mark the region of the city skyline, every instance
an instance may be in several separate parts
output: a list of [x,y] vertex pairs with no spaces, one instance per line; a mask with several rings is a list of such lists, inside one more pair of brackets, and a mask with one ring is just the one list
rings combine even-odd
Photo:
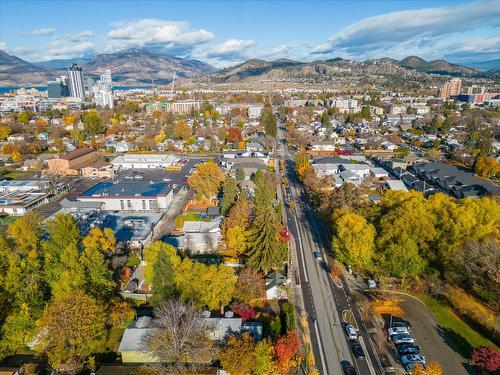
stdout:
[[[287,58],[306,61],[339,57],[360,60],[385,57],[402,58],[413,54],[428,59],[444,59],[458,63],[493,60],[500,57],[500,38],[498,31],[500,15],[500,0],[484,1],[463,1],[451,3],[446,1],[370,2],[361,1],[348,3],[332,1],[294,2],[290,3],[257,1],[240,3],[224,2],[142,2],[140,8],[133,2],[121,2],[119,8],[114,1],[72,1],[67,3],[56,1],[3,1],[0,5],[0,49],[32,62],[87,57],[137,47],[181,57],[201,60],[219,68],[229,66],[251,58],[272,59]],[[19,24],[16,14],[23,14],[23,23]],[[79,14],[68,18],[67,14]]]

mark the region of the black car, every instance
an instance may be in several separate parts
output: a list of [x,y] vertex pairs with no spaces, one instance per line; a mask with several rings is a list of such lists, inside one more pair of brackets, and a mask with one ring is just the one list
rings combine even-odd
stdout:
[[343,370],[344,375],[357,375],[357,373],[355,367],[348,361],[341,361],[341,366]]
[[356,343],[352,345],[352,350],[355,357],[355,358],[359,359],[363,359],[365,356],[362,346]]
[[403,343],[396,346],[399,354],[401,356],[409,354],[420,354],[420,347],[416,345],[407,343]]

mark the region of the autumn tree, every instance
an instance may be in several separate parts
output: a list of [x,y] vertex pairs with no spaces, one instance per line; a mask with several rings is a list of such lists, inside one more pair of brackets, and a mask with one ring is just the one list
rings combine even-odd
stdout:
[[443,374],[443,370],[441,366],[436,362],[431,361],[425,365],[425,367],[418,363],[417,362],[412,370],[412,374],[415,375],[441,375]]
[[43,242],[43,246],[45,262],[44,269],[47,281],[50,286],[53,295],[66,294],[74,290],[84,290],[85,286],[85,271],[80,262],[79,244],[80,242],[80,230],[76,222],[71,214],[57,214],[54,219],[49,221],[47,225],[47,231],[49,238]]
[[[116,286],[113,276],[113,272],[106,255],[114,252],[115,247],[114,232],[109,233],[110,228],[105,228],[104,233],[99,230],[90,232],[83,240],[83,250],[80,255],[80,264],[85,268],[85,286],[87,293],[97,298],[106,300],[110,298]],[[102,246],[95,246],[98,244],[102,244]]]
[[105,228],[102,230],[96,227],[90,229],[89,234],[83,238],[82,243],[85,248],[94,248],[100,251],[104,254],[108,256],[113,255],[116,251],[116,239],[113,230],[110,228]]
[[226,244],[228,249],[234,252],[236,256],[238,256],[244,253],[247,247],[247,238],[248,234],[246,230],[239,226],[234,226],[227,229],[225,234],[226,238]]
[[448,277],[452,280],[460,284],[466,289],[472,291],[488,303],[494,306],[498,307],[500,303],[500,279],[499,275],[500,265],[500,248],[498,240],[495,236],[489,236],[481,240],[468,240],[463,243],[453,255],[451,262],[453,266],[448,268]]
[[228,129],[228,133],[226,141],[229,142],[242,142],[243,140],[242,130],[238,127],[232,127]]
[[188,300],[192,301],[201,308],[206,307],[211,310],[217,309],[229,304],[233,295],[237,278],[233,269],[224,265],[207,265],[197,262],[192,262],[189,258],[185,258],[177,268],[175,274],[175,282],[180,295],[181,300]]
[[25,110],[18,114],[17,119],[20,122],[24,125],[26,125],[33,119],[35,115],[33,111],[27,110]]
[[9,135],[11,134],[12,130],[10,127],[6,126],[0,126],[0,140],[6,140]]
[[253,369],[253,373],[256,375],[272,375],[277,373],[277,369],[276,362],[274,356],[275,351],[273,346],[271,342],[266,340],[260,340],[256,345],[254,352],[255,359],[255,363]]
[[210,364],[213,358],[213,352],[212,343],[208,336],[208,329],[200,311],[191,303],[184,303],[177,300],[168,300],[160,303],[154,313],[155,318],[154,323],[158,330],[147,338],[147,344],[152,354],[158,361],[150,365],[159,374],[171,373],[181,374],[191,371],[197,370],[201,367]]
[[410,241],[405,244],[399,244],[393,243],[389,244],[387,248],[380,250],[384,256],[380,262],[381,268],[389,274],[393,276],[404,278],[405,276],[418,277],[425,268],[427,264],[424,259],[420,256],[418,248],[415,243]]
[[500,369],[500,351],[496,350],[493,348],[484,346],[480,346],[473,351],[471,358],[471,362],[481,369],[486,370],[492,373]]
[[249,202],[244,194],[241,194],[236,202],[231,208],[228,215],[224,221],[223,228],[224,233],[227,233],[227,230],[233,227],[238,227],[246,229],[248,225],[251,211]]
[[6,265],[2,277],[2,281],[5,289],[9,291],[9,295],[12,297],[11,302],[15,307],[25,303],[32,308],[40,309],[43,304],[45,285],[42,269],[43,254],[41,250],[41,243],[40,239],[42,228],[42,219],[40,215],[30,211],[10,224],[7,229],[7,233],[10,237],[11,245],[4,242],[0,249]]
[[225,346],[218,352],[218,358],[223,369],[233,375],[245,375],[252,372],[255,364],[255,349],[256,345],[254,339],[247,331],[240,336],[236,335],[230,335],[226,342]]
[[417,246],[420,254],[428,259],[432,259],[434,257],[430,250],[430,245],[437,235],[435,226],[436,218],[428,208],[425,198],[421,193],[414,191],[407,192],[393,191],[388,191],[384,196],[382,207],[383,214],[378,227],[379,233],[377,240],[379,249],[387,248],[392,243],[407,247]]
[[161,252],[166,254],[170,260],[171,264],[174,270],[181,262],[181,260],[177,253],[176,249],[172,246],[161,241],[156,241],[146,247],[143,252],[144,256],[145,266],[144,277],[146,281],[149,285],[153,285],[154,281],[155,271],[156,270],[155,265],[157,261],[158,256]]
[[223,186],[223,199],[221,205],[221,211],[222,215],[226,214],[235,202],[238,196],[238,185],[236,179],[226,175]]
[[189,126],[185,120],[179,119],[175,124],[173,131],[174,138],[181,140],[185,140],[189,138],[191,135],[191,130]]
[[214,161],[210,160],[208,161],[197,165],[196,170],[189,178],[188,181],[190,187],[195,190],[198,198],[205,198],[209,199],[217,195],[225,178],[223,171],[220,169]]
[[334,234],[332,242],[332,248],[339,260],[363,268],[368,268],[372,263],[375,252],[375,238],[376,232],[374,227],[366,221],[364,217],[352,212],[347,212],[336,220],[334,227]]
[[251,268],[247,267],[240,271],[238,275],[238,280],[236,284],[236,288],[234,294],[234,299],[240,302],[245,303],[251,304],[265,297],[265,286],[264,275],[256,271]]
[[86,365],[93,362],[92,354],[102,351],[106,343],[106,317],[103,308],[92,298],[79,291],[74,291],[68,294],[56,296],[45,309],[39,323],[40,333],[38,337],[37,350],[43,353],[47,356],[50,366],[59,371],[71,374],[75,374],[82,370]]
[[103,134],[106,130],[106,126],[104,125],[100,116],[95,110],[90,110],[84,115],[83,120],[84,130],[87,135],[93,137],[99,134]]
[[306,175],[312,168],[311,163],[308,157],[305,153],[298,153],[296,157],[295,162],[296,170],[298,177],[302,180],[304,179]]
[[475,165],[475,173],[481,177],[488,178],[496,177],[500,175],[500,163],[495,158],[484,156],[477,158]]
[[277,366],[280,372],[285,374],[296,368],[300,365],[301,360],[300,351],[300,341],[295,332],[289,332],[287,335],[279,338],[278,339],[275,345],[275,351]]

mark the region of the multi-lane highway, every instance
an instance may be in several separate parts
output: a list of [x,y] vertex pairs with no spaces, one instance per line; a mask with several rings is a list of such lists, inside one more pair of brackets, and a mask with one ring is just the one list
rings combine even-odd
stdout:
[[[289,197],[294,203],[295,208],[291,211],[288,206],[285,212],[289,231],[294,242],[297,262],[296,268],[298,273],[304,302],[304,307],[308,315],[312,342],[317,367],[321,374],[329,374],[334,375],[343,373],[342,364],[348,362],[356,368],[358,374],[377,375],[382,373],[377,364],[374,351],[365,328],[343,278],[335,284],[326,270],[326,265],[330,258],[330,248],[329,237],[321,221],[315,214],[310,205],[302,187],[295,176],[293,165],[294,156],[286,146],[283,140],[283,131],[280,127],[278,131],[278,148],[277,153],[287,164],[287,177],[289,181],[289,186],[284,195]],[[359,342],[362,346],[366,355],[366,359],[355,359],[352,353],[351,345],[344,332],[344,324],[342,317],[344,311],[352,311],[356,320],[360,335]],[[318,250],[322,256],[322,260],[316,259],[312,253]]]

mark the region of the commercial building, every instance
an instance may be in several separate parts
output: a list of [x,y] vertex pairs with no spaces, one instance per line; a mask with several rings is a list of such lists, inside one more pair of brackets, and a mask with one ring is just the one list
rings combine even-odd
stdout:
[[77,65],[78,64],[74,64],[68,69],[69,85],[69,91],[71,97],[80,98],[83,102],[85,99],[85,93],[84,88],[83,73],[82,68]]
[[78,148],[63,155],[57,156],[48,160],[49,173],[60,175],[77,175],[81,173],[82,168],[87,167],[100,160],[100,155],[91,148]]
[[51,99],[56,99],[69,96],[69,89],[67,79],[67,77],[63,76],[62,76],[53,81],[48,81],[47,88],[48,98]]
[[0,212],[5,213],[11,215],[20,216],[42,204],[49,202],[49,194],[42,192],[35,192],[18,190],[16,191],[0,194]]
[[120,183],[102,182],[80,195],[77,200],[81,202],[101,202],[101,210],[118,211],[155,211],[168,208],[173,199],[173,190],[167,183]]
[[174,165],[178,164],[179,158],[173,155],[153,154],[126,154],[117,157],[111,162],[115,168],[124,169],[136,169],[159,168],[165,168]]

